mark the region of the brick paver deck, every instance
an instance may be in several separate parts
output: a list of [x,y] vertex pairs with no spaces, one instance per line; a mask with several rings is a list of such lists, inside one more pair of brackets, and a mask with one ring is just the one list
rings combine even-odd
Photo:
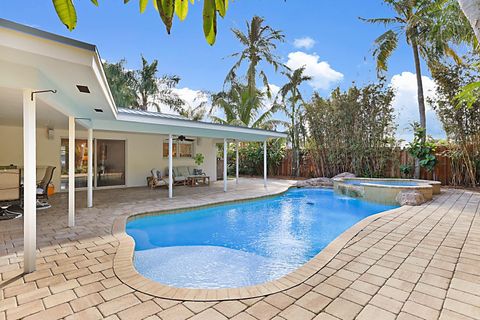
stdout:
[[[21,275],[23,237],[22,220],[0,222],[0,319],[164,319],[193,319],[198,320],[235,319],[239,320],[292,319],[480,319],[480,193],[460,190],[445,190],[431,202],[419,207],[404,207],[373,220],[350,240],[330,262],[307,280],[294,288],[268,296],[252,299],[204,302],[178,301],[158,298],[136,291],[122,283],[113,272],[112,263],[119,242],[111,233],[113,220],[120,215],[134,211],[151,211],[169,207],[179,207],[211,201],[229,200],[279,192],[288,186],[288,181],[271,181],[268,190],[264,190],[260,180],[243,180],[237,189],[226,194],[221,192],[222,185],[217,183],[205,188],[177,188],[175,200],[166,200],[164,190],[151,190],[144,188],[98,191],[95,195],[95,208],[87,209],[79,207],[77,211],[77,226],[71,229],[66,226],[66,195],[57,195],[52,199],[53,209],[38,212],[38,250],[37,271],[27,275]],[[84,192],[77,195],[78,206],[84,206]]]

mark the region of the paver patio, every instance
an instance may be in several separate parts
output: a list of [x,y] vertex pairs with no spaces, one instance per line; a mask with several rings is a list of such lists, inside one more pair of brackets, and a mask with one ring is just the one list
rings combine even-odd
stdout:
[[281,192],[292,183],[285,180],[270,180],[268,190],[264,189],[262,180],[243,179],[237,188],[232,180],[229,193],[222,193],[222,183],[213,183],[211,187],[194,188],[180,187],[175,190],[175,199],[166,199],[166,190],[153,190],[142,188],[103,190],[95,192],[95,208],[85,209],[84,192],[77,193],[77,227],[67,228],[67,194],[58,194],[51,199],[52,209],[37,212],[38,251],[37,272],[22,276],[23,224],[21,219],[0,222],[0,319],[60,319],[201,319],[209,320],[224,319],[248,320],[253,319],[422,319],[480,319],[480,194],[470,191],[446,189],[431,202],[419,207],[405,207],[374,219],[351,239],[330,262],[302,284],[286,291],[259,298],[229,301],[198,302],[161,299],[134,290],[122,283],[113,272],[112,263],[119,242],[111,233],[113,220],[122,214],[191,206],[205,203],[239,199]]

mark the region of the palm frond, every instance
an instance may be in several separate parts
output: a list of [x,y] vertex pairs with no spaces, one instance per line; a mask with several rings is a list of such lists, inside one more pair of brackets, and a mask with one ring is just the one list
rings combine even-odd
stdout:
[[397,33],[392,30],[389,30],[383,34],[376,39],[374,43],[376,47],[373,52],[373,56],[376,58],[377,64],[377,72],[382,73],[380,72],[387,71],[388,67],[387,61],[396,49],[398,45],[398,37]]
[[399,18],[401,17],[387,18],[367,18],[359,17],[360,20],[367,23],[376,24],[382,24],[386,26],[393,24],[402,23],[404,23],[403,19]]

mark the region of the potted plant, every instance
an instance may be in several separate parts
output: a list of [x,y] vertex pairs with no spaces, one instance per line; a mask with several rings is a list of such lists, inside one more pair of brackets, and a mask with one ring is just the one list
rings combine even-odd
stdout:
[[[204,155],[200,153],[196,153],[194,157],[195,164],[198,166],[202,165],[204,162]],[[195,174],[198,175],[202,174],[202,169],[195,169]]]

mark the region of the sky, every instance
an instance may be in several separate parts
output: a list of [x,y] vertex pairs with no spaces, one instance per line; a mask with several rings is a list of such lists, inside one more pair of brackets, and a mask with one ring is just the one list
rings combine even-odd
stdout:
[[[59,22],[50,0],[0,1],[0,17],[37,28],[97,45],[102,58],[110,62],[126,59],[128,68],[139,68],[141,54],[149,61],[155,59],[159,60],[159,76],[165,74],[179,75],[181,79],[177,93],[193,104],[196,93],[202,91],[217,92],[222,89],[226,74],[236,60],[228,56],[242,49],[231,32],[231,28],[246,29],[246,21],[257,15],[263,17],[267,24],[284,32],[287,40],[278,46],[277,54],[286,65],[292,68],[306,66],[306,73],[314,79],[301,87],[303,97],[308,98],[316,91],[326,98],[337,85],[346,90],[353,82],[359,85],[378,80],[372,55],[373,40],[386,30],[383,26],[363,23],[358,17],[392,17],[393,11],[380,0],[239,0],[231,1],[226,17],[218,20],[218,35],[214,46],[208,45],[204,39],[202,25],[202,2],[197,0],[190,8],[187,19],[183,22],[175,18],[171,34],[167,34],[158,14],[150,2],[144,15],[139,13],[138,0],[132,0],[126,5],[120,0],[99,0],[100,6],[96,7],[86,0],[76,1],[78,21],[76,29],[70,32]],[[409,125],[413,121],[418,121],[418,109],[416,99],[415,72],[411,48],[402,40],[399,47],[390,60],[387,81],[397,92],[394,104],[398,127],[397,138],[411,140],[412,136]],[[433,110],[427,104],[427,121],[428,133],[436,138],[444,138],[444,131]],[[264,66],[273,92],[285,83],[285,77],[268,66]],[[435,85],[423,63],[424,85],[427,97],[435,94]]]

